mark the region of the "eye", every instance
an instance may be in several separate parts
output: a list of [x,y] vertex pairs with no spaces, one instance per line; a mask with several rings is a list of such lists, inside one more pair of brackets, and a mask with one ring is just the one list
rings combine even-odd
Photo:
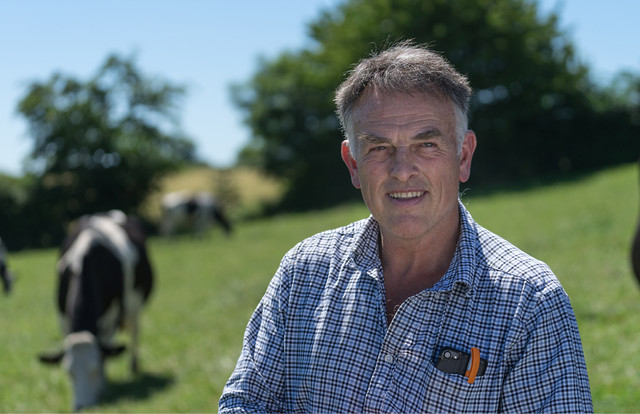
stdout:
[[431,141],[426,141],[428,142],[422,142],[418,144],[416,148],[421,151],[432,151],[437,150],[438,146],[435,142]]
[[378,145],[376,146],[372,146],[368,148],[368,152],[370,153],[379,152],[385,151],[387,148],[387,146],[382,145]]

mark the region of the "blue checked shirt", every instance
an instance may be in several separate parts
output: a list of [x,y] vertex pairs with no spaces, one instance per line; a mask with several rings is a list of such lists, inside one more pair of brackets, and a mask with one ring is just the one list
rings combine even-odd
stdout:
[[[406,300],[397,311],[391,323],[387,325],[383,274],[378,252],[379,224],[371,217],[338,229],[320,233],[301,242],[287,253],[248,325],[240,357],[219,401],[220,412],[320,412],[324,413],[425,412],[593,412],[587,372],[576,320],[567,295],[548,266],[526,254],[475,223],[461,203],[461,236],[449,270],[436,285]],[[445,346],[467,352],[473,347],[479,348],[481,358],[487,360],[486,372],[470,384],[463,375],[443,373],[434,366],[438,356]]]

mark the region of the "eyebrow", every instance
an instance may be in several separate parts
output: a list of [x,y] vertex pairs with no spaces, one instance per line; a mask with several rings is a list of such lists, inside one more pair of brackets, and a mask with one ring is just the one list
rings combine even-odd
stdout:
[[[358,142],[364,144],[368,144],[372,145],[386,143],[390,141],[388,138],[378,136],[367,133],[361,133],[356,137]],[[421,141],[443,136],[440,130],[436,128],[429,128],[429,129],[419,133],[411,138],[411,141]]]
[[389,141],[389,139],[382,137],[380,137],[366,133],[362,133],[357,136],[357,142],[364,144],[378,144],[385,143]]
[[439,129],[435,128],[431,128],[427,130],[423,132],[422,132],[411,138],[413,140],[424,140],[442,136],[443,135]]

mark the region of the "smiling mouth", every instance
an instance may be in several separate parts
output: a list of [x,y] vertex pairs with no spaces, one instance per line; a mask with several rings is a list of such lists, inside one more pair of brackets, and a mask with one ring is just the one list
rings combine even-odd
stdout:
[[410,192],[399,192],[389,193],[389,197],[396,199],[409,199],[416,198],[420,197],[426,193],[427,192],[421,191],[412,191]]

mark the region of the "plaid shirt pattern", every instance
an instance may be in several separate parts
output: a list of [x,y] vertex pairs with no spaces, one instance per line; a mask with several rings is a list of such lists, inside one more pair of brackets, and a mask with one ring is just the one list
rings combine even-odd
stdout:
[[[219,412],[320,412],[324,413],[383,412],[593,412],[587,372],[576,320],[567,295],[547,265],[531,257],[475,223],[461,203],[461,236],[449,270],[436,285],[406,300],[388,326],[386,316],[383,274],[378,252],[379,225],[372,217],[305,239],[287,253],[248,324],[240,357],[220,399]],[[486,372],[470,385],[463,375],[444,373],[435,368],[437,356],[446,347],[467,351],[476,346],[487,363]]]

